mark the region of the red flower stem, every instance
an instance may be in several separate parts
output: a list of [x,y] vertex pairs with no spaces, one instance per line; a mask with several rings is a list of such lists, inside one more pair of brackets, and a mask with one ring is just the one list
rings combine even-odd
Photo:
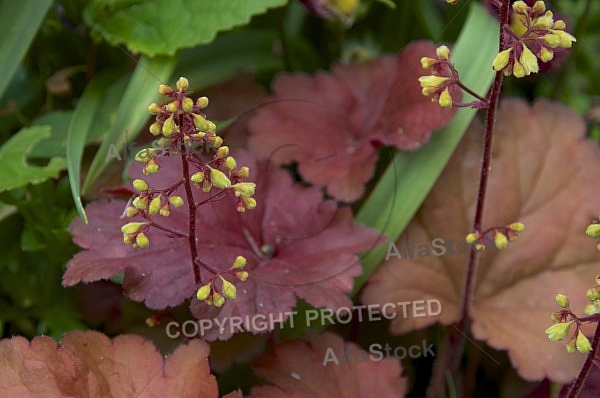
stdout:
[[470,94],[474,97],[478,99],[486,104],[488,104],[488,99],[481,96],[462,83],[460,80],[456,80],[456,83],[458,87],[459,87],[466,92]]
[[592,350],[590,351],[578,376],[574,383],[572,384],[568,394],[568,398],[577,398],[581,392],[585,384],[587,378],[594,364],[593,362],[597,354],[600,344],[600,323],[597,323],[596,329],[594,337],[592,343]]
[[[478,252],[470,251],[470,253],[461,300],[460,311],[460,318],[455,329],[451,329],[440,348],[440,353],[435,362],[432,377],[427,392],[427,398],[439,398],[444,388],[447,372],[451,372],[452,376],[455,380],[463,351],[466,335],[469,331],[469,308],[474,289],[476,269],[479,258]],[[486,125],[484,137],[484,145],[475,215],[473,225],[473,231],[480,231],[483,218],[485,200],[491,162],[491,154],[497,109],[500,97],[504,75],[501,71],[497,71],[495,77],[489,97],[486,118]],[[510,0],[502,0],[500,10],[499,52],[506,50],[506,42],[503,32],[503,27],[509,24],[509,18]]]
[[195,284],[199,284],[201,281],[200,273],[196,263],[198,259],[195,228],[196,226],[196,208],[192,188],[190,181],[189,166],[188,162],[185,156],[182,156],[183,175],[183,181],[186,192],[189,216],[189,226],[188,239],[192,261],[192,268],[193,268]]
[[161,225],[151,221],[151,222],[150,226],[163,231],[179,237],[186,237],[188,236],[180,232]]

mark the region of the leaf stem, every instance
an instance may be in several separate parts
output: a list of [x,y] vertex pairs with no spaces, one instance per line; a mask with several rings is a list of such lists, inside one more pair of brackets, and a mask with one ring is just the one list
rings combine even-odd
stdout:
[[587,378],[589,374],[594,363],[594,360],[596,356],[600,346],[600,323],[597,323],[596,329],[594,337],[592,343],[592,350],[590,351],[578,376],[574,383],[572,384],[568,394],[568,398],[574,398],[578,397],[585,384]]

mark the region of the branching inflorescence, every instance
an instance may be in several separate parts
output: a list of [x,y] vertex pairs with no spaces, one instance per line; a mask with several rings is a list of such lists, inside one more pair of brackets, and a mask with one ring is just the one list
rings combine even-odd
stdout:
[[[254,197],[255,183],[248,181],[249,170],[246,166],[238,167],[235,158],[229,155],[229,148],[223,144],[223,139],[216,134],[216,125],[208,120],[202,110],[208,106],[208,98],[201,97],[195,102],[186,95],[189,84],[187,79],[182,77],[177,81],[175,90],[165,85],[159,85],[159,92],[172,100],[165,105],[151,104],[148,109],[151,114],[155,115],[155,121],[149,128],[150,133],[161,138],[157,141],[161,148],[153,148],[143,149],[136,154],[135,160],[143,164],[143,173],[148,176],[159,173],[160,169],[158,158],[162,156],[180,156],[182,164],[182,177],[165,189],[156,189],[143,179],[135,179],[132,184],[134,189],[139,193],[128,204],[125,210],[126,217],[137,217],[144,220],[129,222],[121,227],[124,243],[140,249],[148,247],[151,243],[146,233],[151,227],[188,240],[196,285],[201,285],[197,292],[197,298],[217,307],[221,307],[227,299],[236,299],[236,288],[225,276],[231,275],[241,281],[247,280],[248,272],[243,270],[246,264],[246,259],[239,255],[228,270],[222,271],[201,261],[198,254],[196,230],[196,212],[198,207],[209,202],[207,200],[196,202],[194,191],[201,191],[210,195],[209,200],[217,200],[228,194],[235,194],[237,211],[241,212],[257,207]],[[161,225],[159,216],[168,218],[172,207],[183,207],[187,202],[189,225],[187,234],[182,234]],[[200,266],[212,276],[207,280],[202,280]],[[173,194],[183,185],[186,198]]]

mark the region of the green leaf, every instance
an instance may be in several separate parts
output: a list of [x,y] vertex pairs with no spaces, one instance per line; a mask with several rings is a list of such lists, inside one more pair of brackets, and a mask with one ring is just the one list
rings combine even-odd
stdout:
[[178,49],[209,43],[216,37],[217,32],[231,29],[236,26],[248,23],[253,15],[264,13],[267,9],[284,5],[288,0],[196,0],[192,1],[162,0],[96,0],[89,3],[84,13],[85,22],[91,26],[94,33],[100,35],[110,43],[116,45],[123,43],[133,52],[140,52],[148,56],[161,55],[173,55]]
[[169,57],[156,57],[152,58],[142,57],[138,63],[120,103],[114,122],[102,143],[92,162],[82,189],[83,194],[108,165],[112,157],[108,156],[110,147],[121,148],[128,138],[135,137],[149,117],[147,108],[150,103],[158,100],[158,85],[169,80],[175,64],[175,58]]
[[52,3],[52,0],[25,0],[21,1],[4,1],[0,2],[0,24],[3,28],[2,39],[0,42],[0,58],[2,61],[0,64],[0,96],[1,98],[6,88],[13,76],[26,52],[38,29],[42,23],[45,15]]
[[78,212],[87,225],[87,219],[80,196],[81,192],[80,184],[81,174],[81,164],[84,148],[92,127],[92,123],[101,99],[106,90],[107,85],[116,77],[111,72],[98,76],[91,81],[84,92],[71,118],[67,133],[66,143],[66,155],[70,187],[74,203]]
[[273,44],[278,38],[278,32],[269,30],[241,30],[232,32],[228,32],[218,36],[213,42],[207,45],[181,51],[179,55],[177,65],[173,76],[186,76],[190,82],[191,89],[196,90],[205,88],[235,76],[242,71],[278,70],[283,68],[283,61],[274,54],[272,48]]
[[32,183],[34,184],[42,182],[50,178],[56,178],[61,170],[66,169],[66,162],[64,158],[58,157],[51,158],[49,162],[45,167],[39,166],[34,166],[27,163],[26,159],[27,155],[36,144],[43,139],[50,136],[50,126],[34,126],[36,127],[23,128],[8,140],[0,149],[0,192],[12,189]]
[[49,137],[42,140],[35,145],[30,153],[30,157],[43,158],[49,158],[57,156],[64,156],[66,153],[66,144],[68,128],[74,111],[55,110],[44,114],[34,120],[31,124],[33,126],[50,126],[50,133]]
[[[401,152],[397,154],[378,183],[376,188],[357,214],[356,221],[375,228],[379,230],[388,237],[390,242],[396,241],[427,195],[448,161],[476,113],[474,109],[462,108],[444,129],[433,134],[432,138],[428,144],[416,152]],[[494,76],[491,63],[498,49],[498,24],[480,4],[473,3],[470,8],[470,13],[451,56],[463,82],[477,93],[485,93],[490,87]],[[385,256],[388,245],[384,245],[365,254],[362,258],[363,274],[355,280],[353,295],[357,293]],[[466,94],[462,101],[468,102],[473,99]]]

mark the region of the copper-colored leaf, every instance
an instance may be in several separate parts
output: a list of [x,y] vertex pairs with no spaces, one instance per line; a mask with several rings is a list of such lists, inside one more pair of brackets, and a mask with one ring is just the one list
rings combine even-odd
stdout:
[[[543,330],[551,324],[550,314],[558,309],[553,297],[559,292],[567,294],[575,311],[582,313],[586,301],[585,292],[600,269],[600,256],[595,247],[595,242],[584,235],[585,228],[600,211],[598,184],[600,180],[600,153],[597,144],[585,138],[585,127],[581,118],[562,105],[540,100],[531,106],[519,100],[507,100],[501,103],[494,140],[493,157],[483,227],[505,225],[518,220],[525,223],[526,228],[517,241],[509,243],[508,248],[501,252],[488,245],[479,264],[470,312],[473,336],[500,350],[507,350],[513,365],[524,379],[537,380],[547,377],[557,382],[567,382],[576,376],[583,360],[583,354],[567,354],[564,344],[549,342]],[[362,297],[363,302],[368,304],[427,299],[438,299],[442,304],[442,312],[439,317],[404,317],[400,312],[391,325],[392,332],[399,333],[424,327],[438,321],[445,324],[457,321],[459,304],[468,256],[464,242],[457,248],[456,242],[464,240],[471,227],[478,186],[482,139],[481,123],[474,123],[420,210],[397,243],[398,250],[402,256],[404,242],[414,241],[416,248],[411,259],[391,256],[380,268],[369,282]],[[446,250],[445,255],[431,244],[436,238],[445,240],[434,242]]]
[[208,362],[209,346],[202,341],[194,340],[180,347],[167,359],[163,359],[151,342],[134,335],[121,335],[112,340],[95,331],[74,331],[65,335],[59,348],[49,336],[36,337],[30,342],[20,336],[0,341],[0,390],[5,397],[72,397],[85,398],[108,397],[121,398],[130,397],[149,398],[156,397],[217,398],[218,394],[216,380],[210,373]]
[[[359,350],[366,351],[353,343],[345,343],[341,336],[328,332],[321,335],[313,333],[309,335],[308,341],[300,340],[288,340],[275,347],[274,352],[258,359],[252,366],[258,374],[272,385],[256,387],[252,390],[251,398],[281,398],[285,397],[304,398],[332,398],[403,397],[407,389],[407,380],[401,376],[402,371],[400,361],[393,359],[384,359],[377,361],[369,357],[361,358]],[[350,352],[349,356],[345,356],[344,352]],[[332,361],[335,355],[336,361]]]

